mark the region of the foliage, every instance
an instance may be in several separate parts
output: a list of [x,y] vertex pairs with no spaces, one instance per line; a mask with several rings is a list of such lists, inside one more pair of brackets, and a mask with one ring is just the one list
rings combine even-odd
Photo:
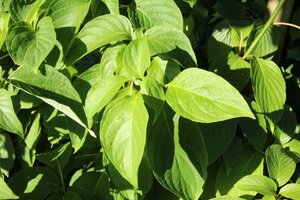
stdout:
[[[293,67],[299,63],[299,31],[289,30],[282,58],[277,54],[281,36],[280,27],[273,25],[273,21],[285,0],[281,0],[275,12],[265,22],[266,2],[257,0],[119,0],[2,0],[0,6],[0,194],[0,199],[56,199],[105,199],[109,200],[132,199],[184,199],[188,200],[207,199],[299,199],[300,183],[300,139],[298,132],[300,111],[299,102],[299,70]],[[299,18],[299,9],[295,9],[292,21],[296,23]]]

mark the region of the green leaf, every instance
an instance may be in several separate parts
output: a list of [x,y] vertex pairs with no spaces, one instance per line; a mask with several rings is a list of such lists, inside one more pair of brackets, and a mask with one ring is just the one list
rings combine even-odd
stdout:
[[9,22],[10,17],[9,13],[0,12],[0,47],[1,49],[6,39],[7,33]]
[[4,89],[1,88],[0,91],[0,128],[1,128],[9,132],[14,133],[18,135],[23,138],[24,136],[23,129],[22,125],[17,116],[15,112],[9,92]]
[[293,139],[288,142],[289,143],[284,144],[284,148],[286,148],[290,151],[297,155],[297,157],[299,157],[300,159],[300,134],[299,136],[298,134],[294,136]]
[[[208,164],[210,164],[217,160],[226,150],[234,138],[237,128],[237,120],[229,120],[225,121],[212,123],[200,124],[199,125],[204,141],[205,145],[207,149],[208,155]],[[217,140],[215,139],[218,138]]]
[[126,79],[119,77],[115,76],[111,76],[111,77],[101,79],[94,85],[91,88],[88,92],[87,95],[85,102],[85,109],[87,116],[88,120],[92,120],[94,115],[102,110],[109,102],[115,95],[119,90],[122,85],[126,82]]
[[14,0],[10,5],[10,14],[12,18],[15,22],[26,22],[30,24],[31,24],[33,20],[37,18],[37,16],[36,15],[39,8],[45,1],[46,0]]
[[51,17],[53,22],[54,27],[56,31],[58,40],[62,45],[64,49],[64,53],[66,53],[70,47],[75,33],[77,33],[83,21],[89,10],[90,0],[57,0],[52,2],[49,8],[47,8],[47,15]]
[[51,167],[56,170],[57,170],[57,172],[61,173],[69,159],[72,153],[72,148],[70,143],[65,143],[67,144],[62,145],[57,148],[53,150],[42,152],[44,153],[37,154],[36,158],[41,162]]
[[184,199],[195,200],[199,198],[203,190],[203,186],[207,175],[206,169],[207,163],[207,156],[205,147],[200,130],[197,124],[177,116],[174,119],[174,124],[172,121],[172,111],[166,108],[161,114],[154,124],[154,125],[150,127],[150,132],[147,141],[146,153],[148,162],[157,180],[166,188],[175,194],[179,197]]
[[109,10],[111,14],[115,14],[118,15],[119,13],[119,1],[117,0],[101,0],[104,4],[105,2],[105,4]]
[[255,99],[257,103],[265,114],[269,114],[268,115],[275,124],[280,118],[285,105],[286,98],[286,85],[282,74],[279,67],[272,61],[264,60],[260,58],[254,58],[251,63],[251,77],[253,88]]
[[13,167],[15,159],[15,151],[11,138],[4,132],[2,133],[0,133],[0,179],[2,178],[1,173],[8,177],[10,169]]
[[45,167],[33,167],[25,169],[19,171],[12,177],[8,180],[8,184],[10,187],[14,192],[16,194],[23,200],[38,200],[46,198],[48,195],[57,190],[59,190],[60,186],[60,181],[56,174],[49,169]]
[[253,191],[258,193],[264,195],[276,196],[277,184],[272,179],[265,176],[259,175],[249,175],[244,177],[234,186],[242,190],[247,191]]
[[[235,137],[232,141],[231,143],[226,150],[223,155],[223,160],[225,164],[226,168],[226,171],[227,175],[231,173],[232,169],[236,163],[237,163],[240,158],[243,148],[243,144],[242,140],[237,137]],[[215,143],[214,148],[216,145]],[[219,150],[219,147],[218,148]]]
[[67,56],[66,61],[67,65],[70,65],[88,53],[100,47],[110,43],[115,43],[119,41],[131,39],[132,29],[130,21],[125,17],[120,15],[106,14],[108,15],[103,15],[95,18],[87,23],[81,30],[77,36]]
[[138,188],[138,169],[143,156],[144,148],[146,140],[146,131],[148,119],[148,114],[143,102],[142,96],[139,94],[131,96],[126,96],[118,98],[109,104],[106,108],[104,112],[100,127],[100,140],[105,153],[121,175],[131,184],[136,188]]
[[0,200],[14,199],[18,199],[20,198],[16,195],[14,193],[5,182],[0,176],[0,185],[1,191],[0,196]]
[[22,22],[14,24],[9,28],[6,43],[8,51],[15,64],[22,65],[27,65],[35,71],[37,71],[38,68],[47,56],[51,51],[55,45],[56,40],[56,36],[52,22],[51,17],[44,17],[39,21],[38,26],[36,31],[32,29],[29,24]]
[[288,182],[289,180],[292,176],[295,170],[296,166],[296,165],[293,159],[288,156],[283,148],[279,145],[271,145],[266,151],[266,160],[269,176],[277,181],[278,185],[281,186]]
[[140,78],[144,77],[144,74],[150,64],[150,55],[148,46],[146,38],[138,38],[133,41],[128,45],[124,51],[123,56],[123,68],[128,74],[129,78]]
[[147,38],[148,42],[149,49],[152,56],[161,54],[166,57],[174,60],[178,62],[184,67],[196,67],[197,63],[195,55],[192,47],[189,40],[184,33],[178,30],[174,29],[166,28],[158,26],[155,26],[147,30],[145,34]]
[[[31,68],[24,66],[20,67],[12,73],[8,78],[22,84],[17,87],[22,89],[26,92],[38,98],[62,112],[82,126],[86,128],[86,118],[81,101],[80,97],[76,91],[71,84],[67,77],[62,74],[52,67],[47,65],[41,67],[39,71],[35,73]],[[35,77],[34,79],[31,77]]]
[[184,117],[197,122],[207,123],[216,122],[239,117],[247,117],[254,118],[254,117],[246,102],[238,91],[226,81],[213,73],[197,68],[191,68],[183,71],[171,82],[166,86],[168,87],[166,95],[166,99],[168,103],[175,111],[177,113]]
[[[257,57],[270,58],[272,58],[276,52],[277,51],[280,39],[281,32],[279,27],[275,26],[271,26],[267,31],[259,42],[256,47],[253,51],[252,54]],[[247,44],[247,48],[249,48],[249,47],[253,41],[257,36],[263,28],[263,25],[260,24],[254,28],[253,32],[250,37]]]
[[183,30],[183,20],[182,15],[180,10],[174,1],[170,0],[135,0],[136,4],[136,8],[137,16],[138,17],[140,26],[145,28],[148,29],[153,26],[159,26],[167,28],[173,28],[177,29],[181,31]]
[[41,125],[40,120],[41,116],[40,113],[38,113],[34,115],[34,118],[30,127],[27,133],[24,141],[25,141],[27,147],[30,149],[34,150],[39,139],[41,132]]
[[288,184],[284,186],[280,189],[279,194],[287,198],[292,199],[300,199],[300,192],[299,194],[300,188],[300,184],[295,183],[291,183],[289,184]]

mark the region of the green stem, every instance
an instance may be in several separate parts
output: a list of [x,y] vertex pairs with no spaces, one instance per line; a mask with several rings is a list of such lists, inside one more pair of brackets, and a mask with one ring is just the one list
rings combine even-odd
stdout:
[[269,19],[266,23],[263,28],[259,34],[254,40],[251,44],[249,48],[247,50],[243,57],[243,59],[244,59],[248,58],[264,35],[268,30],[272,24],[273,24],[274,20],[278,14],[283,5],[286,0],[280,0],[276,8]]

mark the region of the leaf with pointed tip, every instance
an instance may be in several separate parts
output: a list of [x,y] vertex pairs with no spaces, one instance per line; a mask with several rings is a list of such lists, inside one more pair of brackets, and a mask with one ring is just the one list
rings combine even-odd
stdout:
[[105,153],[109,159],[121,175],[131,184],[136,188],[138,188],[138,169],[144,153],[144,148],[146,140],[146,131],[148,119],[148,114],[140,94],[136,94],[131,96],[124,96],[116,99],[107,106],[104,112],[100,127],[100,140]]
[[168,103],[174,110],[177,113],[184,117],[197,122],[208,123],[222,121],[233,118],[246,117],[254,118],[254,116],[246,102],[238,91],[224,79],[214,73],[203,70],[199,68],[191,68],[183,71],[168,84],[167,87],[166,99]]
[[82,57],[88,53],[94,50],[107,44],[114,43],[119,42],[117,41],[127,40],[131,39],[132,27],[130,21],[125,17],[121,15],[107,14],[108,15],[103,15],[95,18],[88,22],[81,30],[77,36],[73,44],[70,49],[66,58],[66,63],[69,65],[75,62]]
[[5,182],[0,176],[0,186],[1,190],[0,195],[0,200],[14,199],[18,199],[20,198],[16,195],[14,193]]
[[288,184],[284,186],[280,189],[279,194],[287,198],[292,199],[300,199],[300,184],[295,183],[292,183]]
[[266,160],[269,176],[277,181],[278,185],[281,186],[288,182],[289,180],[292,176],[295,170],[296,166],[295,161],[285,153],[285,150],[279,145],[271,145],[266,151]]
[[9,92],[2,88],[0,90],[0,128],[1,128],[9,132],[14,133],[18,135],[22,138],[24,137],[23,129],[22,125],[17,116],[15,112]]
[[145,28],[148,29],[153,26],[159,26],[169,28],[173,28],[177,29],[181,31],[183,30],[183,20],[182,15],[180,10],[174,1],[170,0],[135,0],[136,4],[136,8],[137,16],[138,17],[140,26]]
[[55,45],[56,39],[56,33],[55,33],[52,21],[50,17],[44,17],[39,21],[38,26],[36,31],[32,29],[28,23],[22,22],[14,24],[9,28],[6,41],[7,49],[11,57],[16,64],[21,65],[26,65],[33,68],[35,72],[47,56],[51,51]]
[[45,1],[46,0],[15,0],[11,2],[10,8],[10,12],[12,19],[16,22],[26,22],[30,24],[33,21],[36,14],[39,8]]
[[277,186],[273,179],[270,178],[262,175],[249,175],[244,177],[236,183],[235,187],[245,191],[254,191],[258,193],[263,195],[276,196]]
[[196,57],[190,42],[183,32],[175,29],[166,28],[158,26],[155,26],[146,31],[145,35],[146,35],[151,56],[161,54],[178,62],[184,67],[197,67],[197,62]]

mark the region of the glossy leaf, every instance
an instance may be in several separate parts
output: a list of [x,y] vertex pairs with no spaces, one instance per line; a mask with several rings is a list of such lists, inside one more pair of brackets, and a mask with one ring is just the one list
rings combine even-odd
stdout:
[[184,67],[196,67],[197,63],[195,55],[189,40],[184,34],[184,33],[178,30],[175,30],[158,26],[154,26],[148,30],[145,34],[147,38],[150,52],[151,55],[159,55],[161,54],[178,62]]
[[71,64],[88,53],[98,48],[107,44],[114,43],[119,41],[132,39],[131,38],[132,29],[130,21],[125,17],[120,15],[106,14],[108,15],[103,15],[95,18],[87,23],[81,30],[77,36],[67,56],[67,61],[66,59],[67,64]]
[[289,180],[292,176],[295,170],[296,166],[296,165],[293,159],[289,157],[283,148],[279,145],[272,145],[267,149],[266,154],[266,160],[269,176],[277,181],[278,185],[281,186],[288,182]]
[[0,128],[1,128],[9,132],[14,133],[18,135],[23,138],[24,136],[23,129],[22,125],[17,116],[14,110],[14,108],[12,102],[11,97],[7,90],[3,89],[0,89]]
[[36,31],[32,29],[29,24],[22,22],[14,24],[9,28],[6,43],[8,51],[14,62],[19,65],[27,65],[36,71],[41,64],[54,47],[56,40],[56,34],[50,17],[44,17],[39,21],[38,26]]
[[2,181],[1,177],[1,173],[2,173],[6,176],[9,177],[9,172],[12,167],[13,167],[15,159],[15,149],[12,142],[11,138],[5,133],[0,133],[0,178]]
[[272,179],[265,176],[259,175],[250,175],[243,177],[235,186],[242,190],[247,191],[254,191],[260,194],[265,195],[275,196],[276,194],[277,187],[276,183]]
[[300,188],[300,184],[295,183],[291,183],[289,184],[288,184],[284,186],[280,189],[279,194],[287,198],[292,199],[300,199],[300,192],[299,194]]
[[173,28],[177,29],[181,31],[183,30],[183,20],[182,15],[179,8],[177,6],[175,2],[171,0],[135,0],[137,9],[136,7],[137,16],[139,20],[140,26],[145,28],[148,29],[153,26],[159,26],[169,28]]
[[100,112],[119,90],[122,85],[126,82],[126,79],[120,77],[114,76],[112,76],[107,78],[101,79],[94,85],[91,88],[88,92],[85,102],[85,108],[87,115],[88,119],[92,119],[94,115],[98,112]]
[[233,118],[242,117],[247,117],[254,118],[254,117],[246,102],[237,90],[222,78],[213,73],[201,69],[191,68],[183,71],[168,84],[167,87],[166,99],[168,103],[175,111],[177,113],[184,117],[197,122],[208,123],[222,121]]
[[0,176],[0,185],[1,191],[0,196],[0,200],[14,199],[18,199],[20,198],[16,195],[14,193],[5,182]]
[[143,155],[146,138],[146,131],[148,119],[148,114],[143,102],[143,100],[140,94],[138,94],[131,96],[126,96],[118,98],[109,104],[106,108],[104,112],[100,127],[100,140],[105,153],[118,171],[126,180],[136,188],[138,188],[138,169]]
[[284,79],[280,70],[278,66],[272,61],[264,60],[260,58],[254,58],[251,63],[251,78],[253,86],[254,93],[255,99],[257,103],[260,107],[264,113],[269,114],[275,124],[281,116],[282,111],[284,108],[286,97],[286,87]]

